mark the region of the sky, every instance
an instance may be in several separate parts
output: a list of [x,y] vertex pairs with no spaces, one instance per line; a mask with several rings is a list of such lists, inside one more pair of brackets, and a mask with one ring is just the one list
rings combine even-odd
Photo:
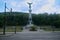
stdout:
[[[32,13],[37,13],[35,14],[42,13],[46,13],[44,12],[51,13],[56,13],[54,12],[59,13],[60,13],[60,0],[0,0],[0,12],[4,12],[4,7],[5,3],[4,5],[5,1],[7,5],[6,5],[9,9],[12,8],[12,11],[15,12],[30,12],[28,11],[29,9],[29,5],[26,3],[28,2],[32,3]],[[11,11],[9,10],[7,9],[7,11]]]

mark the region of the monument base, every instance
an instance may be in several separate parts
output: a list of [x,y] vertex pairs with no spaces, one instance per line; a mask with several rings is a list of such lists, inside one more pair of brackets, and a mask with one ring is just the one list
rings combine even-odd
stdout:
[[33,24],[29,24],[24,27],[30,29],[31,26],[32,28]]

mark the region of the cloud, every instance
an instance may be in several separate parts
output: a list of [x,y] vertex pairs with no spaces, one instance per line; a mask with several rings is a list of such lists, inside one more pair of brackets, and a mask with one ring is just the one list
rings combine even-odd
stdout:
[[13,11],[26,12],[28,12],[29,8],[27,7],[30,6],[26,3],[28,2],[32,2],[33,3],[32,6],[32,13],[42,13],[46,12],[50,13],[59,12],[60,14],[60,6],[57,6],[55,2],[57,1],[55,0],[5,0],[3,1],[7,2],[7,7],[10,8],[8,9],[13,8]]
[[60,13],[60,6],[56,6],[56,12],[59,13]]
[[[7,4],[6,6],[10,9],[11,7],[13,10],[14,11],[19,11],[20,12],[22,8],[20,7],[23,7],[23,2],[19,1],[11,0],[5,0],[4,2],[8,3]],[[6,10],[9,11],[11,10]]]
[[[29,1],[33,3],[32,6],[32,12],[35,13],[42,13],[46,12],[50,13],[53,12],[51,13],[56,12],[56,8],[54,7],[55,3],[55,0],[33,0],[35,1],[31,0],[28,0],[28,3]],[[27,0],[26,0],[26,1],[27,1]]]
[[49,13],[57,11],[55,9],[57,8],[54,7],[55,1],[56,0],[45,0],[44,2],[43,0],[44,4],[42,5],[42,3],[41,4],[42,6],[37,9],[38,10],[35,10],[36,13],[40,13],[38,12],[42,13],[47,12]]
[[56,11],[55,7],[54,7],[50,5],[46,5],[42,6],[39,10],[38,8],[37,12],[45,13],[43,12],[52,13]]

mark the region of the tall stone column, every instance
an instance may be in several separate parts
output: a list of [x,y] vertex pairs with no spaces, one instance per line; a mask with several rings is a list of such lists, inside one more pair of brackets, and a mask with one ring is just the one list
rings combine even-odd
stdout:
[[29,7],[29,18],[28,22],[29,20],[29,25],[33,24],[32,23],[32,12],[31,14],[32,10],[31,7],[32,3],[28,3]]

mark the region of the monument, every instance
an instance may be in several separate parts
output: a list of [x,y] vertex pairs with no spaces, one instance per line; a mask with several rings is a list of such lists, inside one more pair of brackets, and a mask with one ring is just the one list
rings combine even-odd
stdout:
[[33,26],[32,21],[32,12],[31,14],[32,10],[31,7],[32,3],[28,3],[29,7],[29,14],[28,23],[27,27],[29,27]]

